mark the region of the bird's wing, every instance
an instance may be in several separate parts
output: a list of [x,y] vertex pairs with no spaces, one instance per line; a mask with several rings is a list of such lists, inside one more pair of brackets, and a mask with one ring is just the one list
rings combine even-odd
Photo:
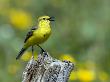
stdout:
[[26,42],[33,34],[34,30],[38,29],[36,28],[38,27],[32,27],[29,32],[28,32],[24,41],[25,44]]

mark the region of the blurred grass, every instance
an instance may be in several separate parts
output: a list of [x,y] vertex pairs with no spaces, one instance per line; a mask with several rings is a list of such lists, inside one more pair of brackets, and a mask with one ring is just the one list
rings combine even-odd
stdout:
[[[64,60],[66,59],[71,61],[75,63],[77,67],[77,71],[73,71],[71,75],[70,80],[69,82],[109,82],[110,80],[110,62],[110,35],[110,8],[110,1],[108,0],[22,0],[24,1],[18,0],[0,0],[0,82],[18,82],[22,80],[21,75],[26,64],[27,59],[31,56],[30,51],[30,49],[25,53],[30,55],[24,57],[24,60],[16,61],[15,58],[23,44],[23,41],[27,31],[28,31],[31,26],[36,25],[38,16],[47,15],[54,16],[56,20],[52,25],[52,30],[53,32],[51,36],[48,41],[43,44],[42,43],[42,47],[48,51],[53,57],[58,58]],[[40,50],[36,49],[36,53]]]

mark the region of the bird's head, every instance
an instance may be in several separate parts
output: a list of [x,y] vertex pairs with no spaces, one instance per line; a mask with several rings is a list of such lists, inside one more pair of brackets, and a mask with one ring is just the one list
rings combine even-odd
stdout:
[[44,16],[42,16],[38,18],[38,22],[41,23],[50,23],[50,21],[54,21],[54,17]]

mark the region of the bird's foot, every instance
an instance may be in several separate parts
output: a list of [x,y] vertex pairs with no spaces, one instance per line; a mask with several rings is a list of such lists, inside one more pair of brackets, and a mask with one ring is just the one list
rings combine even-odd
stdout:
[[46,53],[47,52],[43,49],[41,49],[40,54]]
[[47,53],[40,45],[36,45],[41,49],[40,54],[42,55],[43,54],[47,55]]

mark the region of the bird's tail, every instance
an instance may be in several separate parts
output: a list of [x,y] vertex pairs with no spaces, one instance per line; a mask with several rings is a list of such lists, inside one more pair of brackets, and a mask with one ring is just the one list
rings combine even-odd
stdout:
[[16,58],[16,60],[20,58],[23,54],[25,52],[26,48],[22,48]]

